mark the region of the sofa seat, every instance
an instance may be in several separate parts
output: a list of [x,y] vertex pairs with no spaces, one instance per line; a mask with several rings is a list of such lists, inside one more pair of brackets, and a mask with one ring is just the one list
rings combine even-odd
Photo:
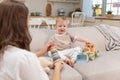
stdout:
[[116,51],[118,50],[114,51],[104,51],[99,53],[102,54],[93,61],[89,61],[88,63],[84,63],[83,65],[83,63],[79,63],[75,64],[74,68],[82,75],[83,79],[84,80],[120,80],[120,75],[119,77],[120,73],[120,50]]
[[[80,73],[65,63],[64,62],[64,67],[61,72],[61,80],[82,80],[82,77]],[[49,77],[50,79],[53,73],[53,69],[49,75]]]

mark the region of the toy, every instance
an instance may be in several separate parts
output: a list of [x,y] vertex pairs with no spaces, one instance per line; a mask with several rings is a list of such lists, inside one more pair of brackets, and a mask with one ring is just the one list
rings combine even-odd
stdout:
[[38,59],[45,72],[48,74],[50,73],[50,69],[54,68],[53,67],[53,62],[52,58],[48,57],[39,57]]
[[52,61],[54,61],[61,58],[60,56],[60,52],[57,50],[57,46],[53,43],[52,43],[49,49],[48,55],[54,60]]
[[52,49],[54,50],[51,50],[51,53],[53,60],[54,61],[61,58],[57,50],[56,49]]
[[86,63],[90,60],[89,59],[88,55],[84,52],[83,51],[77,55],[76,63]]
[[99,52],[95,47],[94,45],[88,42],[87,44],[86,42],[86,47],[84,48],[84,52],[88,54],[90,60],[94,60],[96,56],[97,58],[99,56]]
[[61,58],[59,54],[59,50],[58,52],[55,44],[52,44],[50,48],[50,52],[51,52],[50,56],[52,57],[53,61],[54,61]]

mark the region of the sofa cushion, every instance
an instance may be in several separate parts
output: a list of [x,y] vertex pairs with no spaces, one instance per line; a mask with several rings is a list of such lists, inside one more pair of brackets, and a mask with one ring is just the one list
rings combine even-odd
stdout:
[[30,46],[32,52],[37,52],[35,51],[39,50],[45,46],[45,45],[53,34],[54,34],[55,30],[48,29],[36,28],[30,28],[30,30],[29,28],[32,39]]
[[75,67],[74,68],[78,71],[79,71],[83,78],[83,80],[120,80],[120,75],[119,77],[120,73],[120,50],[118,51],[111,51],[99,52],[101,53],[100,57],[98,57],[93,61],[89,61],[89,62],[84,64],[80,63],[75,64]]
[[[64,67],[61,73],[61,80],[82,80],[82,77],[79,72],[75,70],[75,69],[64,63]],[[50,79],[53,73],[53,70],[52,70],[49,76]]]
[[[105,39],[104,36],[97,30],[97,28],[94,27],[73,27],[73,28],[70,28],[68,30],[71,33],[79,36],[84,38],[94,44],[97,49],[102,50],[102,51],[107,49],[105,49]],[[82,47],[84,46],[83,43],[81,43],[79,42],[79,43],[78,42],[75,43],[75,47],[77,43],[77,46],[80,45]],[[80,44],[79,44],[80,43]]]

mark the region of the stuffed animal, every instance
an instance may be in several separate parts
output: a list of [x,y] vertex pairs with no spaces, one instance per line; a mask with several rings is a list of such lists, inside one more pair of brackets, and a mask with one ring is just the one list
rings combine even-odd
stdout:
[[49,74],[51,69],[53,68],[53,62],[52,58],[48,57],[40,57],[38,58],[41,65],[46,73]]
[[88,54],[90,60],[94,60],[95,58],[95,57],[99,56],[99,52],[95,47],[94,45],[88,42],[87,44],[86,42],[86,45],[84,49],[83,50],[84,52]]

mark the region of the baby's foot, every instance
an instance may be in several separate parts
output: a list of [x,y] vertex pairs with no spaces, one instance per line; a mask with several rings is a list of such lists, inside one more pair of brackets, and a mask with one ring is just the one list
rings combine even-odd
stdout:
[[71,66],[74,67],[75,61],[76,60],[71,60]]

